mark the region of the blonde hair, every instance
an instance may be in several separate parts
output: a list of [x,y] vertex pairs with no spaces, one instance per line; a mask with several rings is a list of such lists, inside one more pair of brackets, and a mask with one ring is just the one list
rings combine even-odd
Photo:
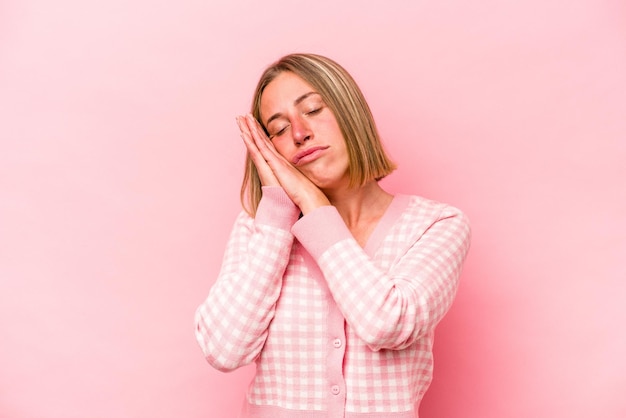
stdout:
[[[281,58],[264,71],[257,85],[253,98],[251,113],[262,124],[260,110],[261,97],[266,87],[282,72],[291,72],[300,77],[313,87],[334,114],[346,143],[349,159],[349,169],[350,187],[361,186],[373,179],[379,180],[392,172],[396,167],[385,153],[370,109],[362,93],[354,80],[346,70],[333,60],[319,55],[311,54],[291,54]],[[255,216],[261,197],[261,183],[256,168],[249,155],[247,155],[240,197],[243,207],[251,216]]]

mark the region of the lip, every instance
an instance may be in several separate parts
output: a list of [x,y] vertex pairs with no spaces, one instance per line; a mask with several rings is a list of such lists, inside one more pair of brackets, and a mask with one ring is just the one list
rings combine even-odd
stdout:
[[321,152],[329,148],[329,146],[316,146],[309,148],[299,152],[292,159],[292,163],[295,165],[299,165],[304,164],[317,159]]

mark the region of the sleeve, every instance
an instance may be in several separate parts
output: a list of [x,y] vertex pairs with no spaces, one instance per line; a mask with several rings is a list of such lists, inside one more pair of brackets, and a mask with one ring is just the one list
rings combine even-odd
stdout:
[[265,342],[268,327],[274,315],[275,305],[281,291],[283,275],[289,259],[293,238],[290,229],[297,219],[300,212],[280,187],[264,187],[261,201],[254,219],[243,212],[238,216],[227,244],[220,272],[206,299],[198,308],[195,315],[196,338],[208,362],[217,369],[223,371],[230,371],[254,361],[260,352]]
[[319,208],[300,219],[292,229],[296,237],[316,260],[325,277],[332,295],[347,322],[361,339],[373,350],[406,348],[433,329],[449,309],[455,297],[462,266],[470,244],[470,227],[466,216],[456,208],[444,205],[413,234],[402,238],[409,240],[406,249],[387,272],[377,267],[356,241],[334,207]]

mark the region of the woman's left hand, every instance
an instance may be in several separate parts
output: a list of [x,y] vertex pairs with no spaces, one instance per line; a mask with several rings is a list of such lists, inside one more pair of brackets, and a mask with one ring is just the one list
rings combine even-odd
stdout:
[[239,116],[237,120],[244,142],[251,157],[256,166],[259,174],[271,179],[275,178],[290,198],[301,210],[305,214],[320,206],[331,205],[325,194],[303,174],[282,156],[278,152],[273,145],[258,122],[253,116],[249,114],[245,116]]

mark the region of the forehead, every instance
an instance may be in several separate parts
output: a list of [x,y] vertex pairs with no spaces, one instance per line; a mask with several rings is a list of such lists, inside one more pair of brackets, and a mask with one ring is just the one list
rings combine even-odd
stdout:
[[291,72],[284,71],[268,84],[263,91],[260,102],[260,109],[262,117],[264,120],[272,114],[278,112],[282,112],[287,108],[294,105],[295,100],[307,93],[316,91],[312,86],[299,76]]

